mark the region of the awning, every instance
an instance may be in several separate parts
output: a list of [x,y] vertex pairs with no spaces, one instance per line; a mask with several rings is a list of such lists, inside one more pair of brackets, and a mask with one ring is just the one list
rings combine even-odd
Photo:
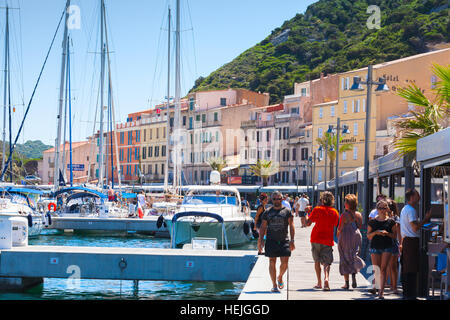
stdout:
[[5,191],[11,193],[24,193],[37,194],[41,195],[45,192],[43,192],[40,190],[33,189],[29,188],[22,188],[8,187],[3,189],[0,191]]
[[224,172],[229,171],[235,169],[239,167],[239,165],[235,165],[237,166],[230,166],[224,168],[224,170],[223,168],[221,172]]

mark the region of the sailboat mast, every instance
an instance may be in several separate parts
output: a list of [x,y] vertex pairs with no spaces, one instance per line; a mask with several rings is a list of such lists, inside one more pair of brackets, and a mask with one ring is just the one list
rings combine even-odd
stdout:
[[5,39],[5,51],[4,74],[4,106],[3,129],[3,150],[2,165],[2,169],[4,168],[6,160],[6,121],[7,99],[7,88],[8,70],[9,60],[8,62],[9,52],[9,9],[10,8],[6,7],[6,16]]
[[69,48],[70,38],[68,35],[68,44],[66,47],[66,72],[65,93],[64,114],[63,139],[62,170],[62,174],[65,181],[67,180],[66,173],[66,140],[67,134],[66,136],[67,126],[67,120],[68,98],[68,94],[69,72],[69,67],[70,69],[69,60]]
[[166,193],[168,186],[169,164],[169,160],[170,130],[170,76],[170,60],[171,54],[170,56],[171,22],[171,10],[169,5],[168,14],[168,65],[167,88],[167,114],[166,139],[167,137],[166,146],[166,163],[165,167],[164,186],[164,190]]
[[73,157],[72,142],[72,124],[71,120],[72,115],[71,106],[71,90],[70,69],[70,56],[69,45],[66,47],[68,48],[67,53],[67,62],[68,68],[67,66],[68,77],[67,75],[68,81],[68,92],[69,112],[69,137],[70,163],[70,185],[72,188],[73,184],[73,160],[72,155]]
[[[111,61],[109,53],[110,53],[109,49],[108,32],[106,24],[105,25],[105,32],[106,50],[108,66],[108,76],[109,90],[109,94],[111,113],[110,112],[111,120],[111,135],[114,134],[114,138],[116,158],[118,176],[119,190],[119,194],[122,194],[121,187],[121,169],[119,155],[118,143],[117,139],[117,135],[115,131],[116,126],[115,115],[114,101],[113,94],[111,74]],[[112,135],[111,137],[111,167],[112,183],[115,184],[113,179],[114,175],[113,165],[114,166],[113,160],[113,156]],[[105,11],[103,15],[106,15]]]
[[104,2],[105,1],[101,0],[101,7],[100,11],[101,15],[101,47],[102,51],[101,56],[101,64],[100,87],[100,120],[99,143],[99,177],[98,184],[103,190],[103,180],[104,174],[103,170],[104,166],[103,155],[103,136],[104,106],[104,88],[105,66],[105,55],[104,32]]
[[173,185],[176,189],[181,186],[181,154],[180,150],[181,144],[180,137],[181,139],[180,128],[180,93],[181,89],[180,74],[180,0],[177,0],[176,25],[176,29],[175,33],[176,37],[176,48],[175,71],[175,99],[174,122],[174,156],[173,160],[174,166],[174,174]]
[[65,73],[67,38],[68,28],[67,23],[69,16],[69,12],[70,0],[67,0],[66,5],[65,12],[66,12],[65,16],[64,31],[62,47],[61,71],[60,78],[59,106],[58,110],[57,121],[57,136],[55,144],[55,153],[54,162],[55,166],[54,175],[54,188],[57,189],[59,184],[58,181],[59,177],[60,165],[60,155],[61,135],[61,131],[62,111],[64,99],[64,89]]

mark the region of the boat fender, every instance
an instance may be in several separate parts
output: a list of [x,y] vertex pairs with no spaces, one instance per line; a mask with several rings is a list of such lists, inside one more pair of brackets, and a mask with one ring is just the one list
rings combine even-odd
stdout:
[[28,222],[28,226],[31,228],[33,225],[33,219],[31,214],[27,215]]
[[164,220],[164,217],[161,215],[160,215],[157,221],[156,225],[159,230],[163,224],[166,226],[166,224]]
[[56,204],[54,203],[49,203],[48,206],[48,211],[51,211],[51,208],[53,208],[53,211],[56,211]]
[[52,223],[51,219],[51,215],[48,211],[47,214],[46,213],[48,225],[51,225]]
[[251,227],[253,238],[257,239],[259,238],[259,234],[257,230],[254,229],[255,224],[254,224],[253,220],[251,223]]
[[249,235],[247,234],[250,232],[250,228],[247,222],[245,222],[243,226],[243,230],[245,235]]

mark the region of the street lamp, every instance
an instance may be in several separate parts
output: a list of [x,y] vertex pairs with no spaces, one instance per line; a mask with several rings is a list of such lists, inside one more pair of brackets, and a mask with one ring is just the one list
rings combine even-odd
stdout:
[[[338,116],[337,121],[336,130],[333,129],[335,129],[333,125],[330,125],[329,128],[328,132],[329,132],[334,135],[334,131],[336,131],[336,155],[335,160],[336,158],[335,173],[335,200],[336,208],[338,211],[340,206],[339,195],[339,162],[339,150],[340,136],[340,132],[342,129],[342,134],[344,135],[350,133],[350,131],[347,125],[343,125],[341,129],[340,121],[340,119]],[[329,151],[334,151],[334,150],[333,146],[331,150]]]
[[388,86],[386,84],[386,78],[379,78],[379,81],[374,81],[372,78],[373,70],[373,66],[369,64],[368,69],[367,77],[366,81],[362,81],[360,77],[354,77],[354,81],[352,86],[349,90],[358,91],[363,91],[362,83],[363,84],[367,85],[366,113],[365,126],[365,143],[364,166],[364,189],[363,196],[364,224],[364,228],[367,228],[368,219],[369,211],[369,192],[371,192],[368,181],[369,179],[369,150],[370,128],[371,101],[372,89],[372,85],[377,85],[376,92],[385,92],[389,90]]

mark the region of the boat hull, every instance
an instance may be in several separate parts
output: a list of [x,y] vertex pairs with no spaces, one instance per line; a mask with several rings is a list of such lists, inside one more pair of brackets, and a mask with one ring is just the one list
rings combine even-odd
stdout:
[[[170,219],[166,219],[167,227],[171,235],[172,241],[175,239],[175,245],[178,247],[191,242],[192,238],[196,237],[203,238],[216,238],[218,246],[226,246],[225,235],[222,231],[222,223],[209,219],[203,219],[204,220],[210,220],[212,221],[202,221],[202,218],[197,220],[186,218],[177,221],[174,227]],[[249,217],[244,217],[233,220],[225,220],[224,223],[226,235],[226,239],[229,247],[242,245],[249,242],[253,239],[251,227],[253,220]],[[247,227],[243,226],[247,223]]]

